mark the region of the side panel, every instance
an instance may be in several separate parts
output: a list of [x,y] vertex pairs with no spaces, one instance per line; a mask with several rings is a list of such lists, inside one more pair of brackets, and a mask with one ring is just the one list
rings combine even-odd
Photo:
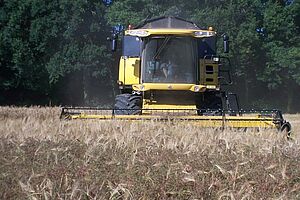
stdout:
[[142,42],[140,38],[139,37],[131,36],[126,36],[126,34],[123,38],[123,43],[122,54],[123,56],[134,57],[140,57],[141,52],[141,48]]
[[214,63],[213,61],[205,59],[200,59],[200,83],[201,85],[212,86],[211,88],[218,88],[219,86],[218,73],[219,75],[219,67],[218,63]]
[[205,56],[209,56],[216,55],[216,37],[207,37],[209,38],[204,38],[200,40],[199,41],[198,47],[199,55],[200,58],[204,58]]
[[128,85],[139,84],[140,70],[140,58],[138,57],[131,58],[123,56],[120,58],[119,71],[119,81],[123,82],[124,85]]

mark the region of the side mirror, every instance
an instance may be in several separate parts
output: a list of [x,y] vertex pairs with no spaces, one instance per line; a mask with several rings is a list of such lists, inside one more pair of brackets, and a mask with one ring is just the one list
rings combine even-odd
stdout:
[[113,33],[112,35],[112,39],[111,40],[112,42],[111,49],[114,53],[115,52],[117,48],[117,41],[118,37],[117,34]]
[[[119,24],[113,27],[112,28],[111,34],[112,33],[110,41],[112,42],[111,45],[111,49],[113,52],[117,50],[118,36],[124,29],[124,26]],[[105,0],[106,2],[110,2],[111,5],[112,0]]]
[[229,53],[229,37],[225,34],[223,37],[224,52],[225,53]]

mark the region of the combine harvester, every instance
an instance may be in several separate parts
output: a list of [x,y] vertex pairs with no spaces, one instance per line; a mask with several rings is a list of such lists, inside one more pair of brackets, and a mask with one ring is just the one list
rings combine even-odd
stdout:
[[[216,45],[217,37],[223,38],[224,54],[229,52],[229,37],[225,34],[218,36],[211,26],[206,30],[202,29],[194,23],[177,17],[161,17],[153,19],[146,20],[135,28],[129,27],[123,35],[123,40],[122,54],[119,65],[119,78],[117,82],[121,93],[115,97],[115,105],[113,109],[78,107],[63,107],[61,117],[65,119],[134,120],[175,120],[194,123],[202,127],[259,128],[271,128],[290,133],[291,129],[290,123],[285,121],[279,110],[240,110],[236,94],[226,92],[222,87],[232,84],[230,72],[230,60],[226,57],[221,57],[216,54]],[[118,34],[113,31],[112,38],[112,51],[116,51]]]

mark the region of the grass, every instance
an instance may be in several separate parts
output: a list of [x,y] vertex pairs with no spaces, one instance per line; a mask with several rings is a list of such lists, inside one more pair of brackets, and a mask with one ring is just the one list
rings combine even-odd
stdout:
[[231,130],[222,131],[213,129],[200,129],[195,126],[188,124],[159,123],[152,121],[148,122],[132,123],[121,121],[105,121],[87,120],[59,121],[60,108],[22,108],[0,107],[0,199],[300,199],[300,147],[299,143],[300,121],[300,115],[288,115],[284,116],[292,123],[294,133],[292,141],[287,141],[285,137],[273,130],[265,130],[260,132]]

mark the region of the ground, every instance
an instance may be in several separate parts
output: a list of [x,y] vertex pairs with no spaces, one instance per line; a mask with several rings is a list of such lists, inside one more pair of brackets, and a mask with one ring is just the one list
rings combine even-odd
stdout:
[[300,193],[300,115],[284,115],[291,123],[293,127],[293,140],[288,140],[281,134],[274,130],[262,130],[258,132],[251,131],[202,129],[190,124],[182,124],[150,122],[130,123],[132,122],[86,120],[60,121],[59,116],[60,108],[17,108],[1,107],[0,115],[0,199],[153,199],[300,199]]

